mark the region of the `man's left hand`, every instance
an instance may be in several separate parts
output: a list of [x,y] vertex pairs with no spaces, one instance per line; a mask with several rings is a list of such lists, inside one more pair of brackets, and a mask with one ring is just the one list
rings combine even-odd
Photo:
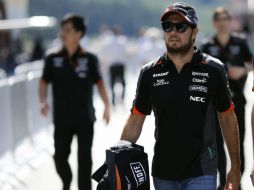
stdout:
[[231,169],[228,174],[227,176],[226,187],[225,185],[225,190],[238,190],[240,182],[241,175],[240,173],[240,169]]

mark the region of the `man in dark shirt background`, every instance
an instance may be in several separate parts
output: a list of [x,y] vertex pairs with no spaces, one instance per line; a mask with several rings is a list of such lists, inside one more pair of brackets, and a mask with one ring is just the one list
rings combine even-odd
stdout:
[[105,107],[103,117],[108,124],[109,120],[109,102],[101,76],[99,69],[99,64],[96,56],[88,52],[80,47],[79,42],[81,38],[86,32],[86,26],[82,16],[71,14],[67,14],[61,22],[61,26],[60,35],[62,43],[62,48],[49,51],[45,57],[45,64],[42,77],[40,83],[39,91],[40,95],[41,113],[47,117],[49,108],[46,100],[47,94],[47,85],[52,82],[53,94],[53,115],[55,128],[54,135],[54,141],[55,149],[54,158],[56,169],[63,183],[63,190],[69,190],[72,178],[72,174],[68,159],[70,153],[71,143],[74,135],[77,135],[78,149],[78,184],[79,190],[91,190],[91,170],[92,164],[91,151],[93,136],[93,129],[95,118],[95,112],[93,104],[93,85],[96,84],[100,95],[103,101]]
[[[241,173],[243,173],[245,165],[244,150],[245,123],[245,108],[246,100],[244,94],[244,88],[247,77],[248,71],[252,70],[252,64],[251,66],[253,56],[249,47],[248,48],[247,39],[243,35],[239,34],[235,34],[231,32],[231,28],[230,24],[231,16],[229,12],[223,8],[219,6],[215,11],[213,15],[213,24],[216,31],[215,36],[201,47],[202,51],[210,55],[219,59],[225,64],[228,75],[232,98],[235,105],[235,112],[238,120],[239,128],[240,145],[241,165]],[[218,161],[218,170],[220,174],[220,185],[219,190],[224,189],[226,181],[226,156],[224,148],[224,144],[221,132],[219,128],[217,128]]]
[[157,60],[150,62],[143,67],[140,73],[136,94],[131,113],[125,125],[121,138],[121,140],[125,140],[135,143],[138,139],[141,133],[143,124],[147,115],[149,115],[153,110],[155,118],[155,137],[156,141],[154,149],[154,154],[152,168],[152,174],[154,181],[155,190],[216,190],[217,162],[216,134],[214,130],[218,127],[218,116],[219,114],[220,124],[229,153],[231,161],[231,167],[227,176],[226,188],[232,190],[237,190],[240,182],[240,159],[237,121],[234,112],[234,106],[231,99],[229,91],[228,82],[224,65],[219,60],[201,52],[194,46],[195,39],[198,32],[198,19],[194,8],[184,3],[176,3],[169,6],[161,18],[161,20],[167,52]]

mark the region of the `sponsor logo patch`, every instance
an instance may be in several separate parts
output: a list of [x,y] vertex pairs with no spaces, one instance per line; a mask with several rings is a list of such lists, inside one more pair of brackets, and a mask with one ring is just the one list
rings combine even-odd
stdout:
[[78,65],[75,70],[76,72],[87,71],[88,69],[87,65],[88,61],[88,59],[86,58],[81,58],[79,59],[78,60]]
[[59,68],[63,67],[63,58],[59,57],[57,57],[53,59],[53,65],[54,67]]
[[207,93],[208,92],[208,88],[204,86],[194,85],[190,85],[189,87],[189,91],[195,91]]
[[146,173],[141,163],[140,162],[136,162],[134,163],[130,163],[130,166],[134,177],[137,184],[137,186],[139,186],[145,182],[146,180]]
[[205,103],[206,98],[204,97],[200,97],[190,96],[190,101],[196,102],[200,102]]
[[153,74],[153,76],[154,78],[159,77],[166,76],[170,73],[169,72],[165,72],[163,73],[159,73]]
[[193,77],[192,82],[197,83],[207,83],[207,79],[205,78],[200,79],[198,78],[194,78]]
[[195,72],[193,70],[192,75],[193,76],[197,76],[208,77],[209,79],[209,73]]
[[230,51],[232,55],[238,55],[240,52],[240,47],[238,46],[230,46]]
[[169,81],[167,81],[164,79],[157,79],[157,81],[152,85],[155,86],[159,86],[168,85],[169,83]]

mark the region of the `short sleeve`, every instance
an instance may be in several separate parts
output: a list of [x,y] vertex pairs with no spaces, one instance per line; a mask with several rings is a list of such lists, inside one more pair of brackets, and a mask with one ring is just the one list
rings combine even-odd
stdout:
[[44,56],[44,65],[43,69],[42,78],[44,80],[48,83],[52,82],[53,77],[52,64],[50,60],[51,60],[49,56]]
[[133,102],[132,110],[132,113],[136,113],[138,112],[144,115],[150,115],[151,113],[151,102],[149,96],[149,92],[147,86],[147,82],[148,82],[146,74],[145,69],[143,68],[140,73],[137,86],[135,98]]
[[97,57],[96,56],[92,56],[91,68],[91,72],[93,83],[97,83],[98,81],[102,80],[101,72],[100,70],[99,61]]
[[215,99],[216,97],[216,105],[217,111],[222,112],[224,112],[233,107],[233,103],[231,97],[229,85],[227,74],[224,66],[222,65],[221,64],[221,68],[219,72],[218,72],[216,88]]

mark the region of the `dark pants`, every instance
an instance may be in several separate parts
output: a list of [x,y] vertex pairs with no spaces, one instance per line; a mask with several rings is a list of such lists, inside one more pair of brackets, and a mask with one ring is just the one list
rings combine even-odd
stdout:
[[124,70],[125,70],[124,65],[120,64],[115,64],[110,67],[110,81],[111,85],[112,99],[112,104],[115,105],[115,98],[116,96],[114,91],[114,87],[117,82],[120,82],[122,86],[123,90],[122,91],[122,95],[121,97],[123,102],[124,98],[125,92],[125,87]]
[[78,184],[79,190],[91,190],[91,170],[92,164],[91,151],[93,136],[93,122],[89,122],[85,125],[68,126],[64,124],[55,124],[54,140],[55,148],[54,160],[55,162],[56,170],[60,177],[63,183],[63,190],[69,190],[72,178],[72,173],[71,168],[68,162],[69,157],[71,149],[71,143],[74,135],[78,136],[77,137],[78,147]]
[[[235,111],[234,109],[238,122],[239,130],[240,148],[241,168],[241,173],[243,173],[245,168],[244,148],[244,144],[245,128],[245,103],[242,103],[236,100],[233,100],[235,105]],[[218,156],[218,170],[220,174],[220,184],[224,186],[226,182],[226,156],[224,148],[224,143],[220,128],[217,128],[217,136]]]

